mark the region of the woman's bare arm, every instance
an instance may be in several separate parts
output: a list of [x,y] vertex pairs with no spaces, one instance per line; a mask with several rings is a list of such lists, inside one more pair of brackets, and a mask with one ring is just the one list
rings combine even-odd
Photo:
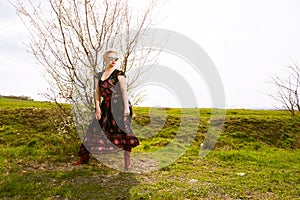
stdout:
[[97,120],[100,120],[101,116],[100,101],[100,92],[98,84],[98,80],[99,81],[96,77],[95,81],[96,85],[95,83],[95,92],[94,99],[96,111],[96,116]]
[[127,87],[126,78],[123,76],[118,76],[119,84],[120,82],[120,87],[121,91],[124,104],[124,113],[125,115],[129,115],[130,113],[128,100],[127,91]]

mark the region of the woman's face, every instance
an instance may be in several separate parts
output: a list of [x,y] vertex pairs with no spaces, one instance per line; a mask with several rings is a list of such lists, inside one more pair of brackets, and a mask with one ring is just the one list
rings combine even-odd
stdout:
[[106,66],[114,67],[115,66],[117,61],[118,61],[118,58],[116,53],[108,53],[106,57]]

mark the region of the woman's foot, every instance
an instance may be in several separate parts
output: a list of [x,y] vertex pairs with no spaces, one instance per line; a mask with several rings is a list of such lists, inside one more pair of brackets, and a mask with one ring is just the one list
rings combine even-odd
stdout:
[[73,163],[73,165],[87,164],[90,158],[90,154],[83,154],[85,155],[81,156],[79,160]]
[[126,166],[126,164],[124,168],[126,170],[124,171],[129,171],[131,169],[131,165]]

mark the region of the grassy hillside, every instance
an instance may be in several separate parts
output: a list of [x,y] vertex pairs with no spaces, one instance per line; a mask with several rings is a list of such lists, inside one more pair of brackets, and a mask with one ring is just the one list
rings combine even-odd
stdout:
[[[0,98],[0,199],[300,199],[300,116],[291,117],[287,111],[243,110],[227,110],[225,123],[220,137],[214,150],[200,161],[198,155],[201,143],[206,134],[210,121],[211,113],[210,109],[200,109],[200,121],[196,136],[186,154],[170,165],[159,170],[143,174],[125,173],[107,167],[94,158],[88,165],[72,166],[71,163],[77,159],[76,155],[80,142],[74,127],[70,127],[67,133],[57,131],[55,125],[59,124],[54,104],[27,100]],[[149,152],[154,151],[165,145],[174,138],[180,124],[180,109],[168,109],[166,120],[161,128],[154,136],[141,138],[141,145],[133,150],[137,152]],[[150,123],[149,108],[140,108],[134,107],[134,120],[135,124],[146,125]],[[135,129],[136,134],[146,136],[157,127],[150,127],[146,129]],[[69,110],[68,105],[63,105]]]

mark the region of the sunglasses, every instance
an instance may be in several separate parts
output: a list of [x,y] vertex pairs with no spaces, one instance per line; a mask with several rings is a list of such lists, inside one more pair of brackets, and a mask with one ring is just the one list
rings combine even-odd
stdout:
[[108,60],[111,61],[118,61],[120,59],[116,57],[108,57]]

